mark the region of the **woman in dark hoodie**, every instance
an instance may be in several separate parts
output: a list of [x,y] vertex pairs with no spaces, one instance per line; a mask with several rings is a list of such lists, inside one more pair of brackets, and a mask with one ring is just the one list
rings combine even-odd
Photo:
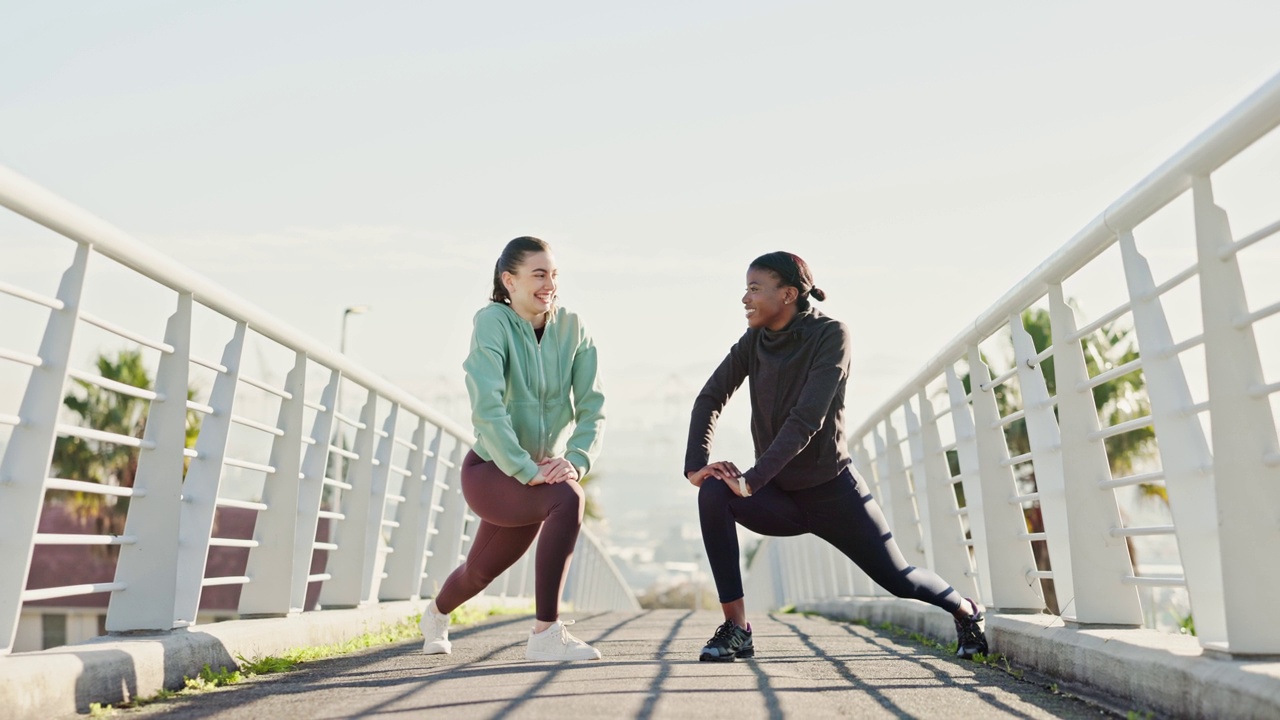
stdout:
[[[958,638],[957,655],[965,658],[988,651],[982,627],[983,607],[962,596],[935,573],[908,565],[896,544],[882,512],[863,481],[851,472],[843,415],[845,390],[850,367],[850,341],[847,326],[810,307],[809,299],[825,300],[807,264],[793,253],[775,252],[759,257],[749,266],[744,304],[748,328],[699,393],[693,407],[684,474],[698,490],[702,536],[726,620],[702,650],[700,661],[730,661],[755,655],[750,626],[746,619],[735,522],[763,536],[790,536],[813,533],[843,552],[877,583],[899,597],[920,599],[954,615]],[[745,378],[750,378],[751,426],[757,462],[744,473],[729,461],[708,462],[715,424],[723,407]]]

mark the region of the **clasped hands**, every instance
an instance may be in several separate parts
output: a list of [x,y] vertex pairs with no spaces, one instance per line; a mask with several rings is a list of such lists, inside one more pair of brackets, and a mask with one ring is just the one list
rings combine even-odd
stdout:
[[537,463],[539,473],[527,484],[530,486],[544,484],[552,484],[570,481],[578,481],[580,478],[577,470],[572,463],[561,457],[555,457],[543,460]]
[[739,479],[743,474],[731,461],[717,461],[709,464],[699,470],[690,472],[686,477],[694,487],[700,487],[705,479],[710,477],[724,481],[734,494],[740,497],[744,497],[739,484]]

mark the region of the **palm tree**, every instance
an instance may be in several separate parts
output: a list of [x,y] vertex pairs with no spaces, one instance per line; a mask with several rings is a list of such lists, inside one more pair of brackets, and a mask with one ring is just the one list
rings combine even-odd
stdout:
[[[1111,425],[1148,415],[1150,408],[1143,374],[1137,370],[1096,386],[1092,392],[1101,423]],[[1088,374],[1093,376],[1137,359],[1138,353],[1135,334],[1131,328],[1112,322],[1082,340]],[[1104,444],[1113,478],[1132,474],[1135,463],[1154,454],[1154,430],[1149,426],[1105,439]],[[1039,353],[1051,344],[1050,314],[1042,309],[1027,309],[1022,315],[1022,322]],[[1006,428],[1006,438],[1011,456],[1028,453],[1031,447],[1025,420],[1017,420]],[[1023,405],[1013,386],[1005,384],[994,389],[1001,416],[1006,416]],[[1015,478],[1023,494],[1037,491],[1034,467],[1030,464],[1021,464],[1015,468]],[[1053,356],[1039,364],[1048,390],[1052,397],[1057,393]],[[1044,528],[1039,503],[1025,512],[1028,532],[1042,532]],[[1033,549],[1038,569],[1050,570],[1047,543],[1035,540]],[[1046,604],[1056,614],[1059,610],[1051,579],[1045,580],[1043,586]],[[1138,487],[1144,497],[1167,497],[1163,485],[1144,484]],[[1136,566],[1134,543],[1129,539],[1130,558]],[[967,373],[962,380],[967,393],[970,389],[970,380]],[[952,473],[958,473],[958,459],[953,461]]]
[[[60,437],[56,439],[52,463],[53,473],[59,477],[122,487],[133,487],[138,468],[137,448],[75,437]],[[140,439],[144,434],[149,401],[108,390],[87,382],[76,380],[78,387],[64,397],[64,405],[79,418],[79,425]],[[121,534],[128,507],[128,498],[80,492],[73,492],[51,497],[50,501],[64,504],[82,524],[92,527],[97,534]],[[95,363],[99,374],[104,378],[142,389],[151,389],[152,379],[138,350],[121,350],[114,358],[100,354]],[[185,447],[192,447],[199,433],[201,417],[189,409],[186,414]],[[188,398],[194,396],[194,389],[189,389]]]

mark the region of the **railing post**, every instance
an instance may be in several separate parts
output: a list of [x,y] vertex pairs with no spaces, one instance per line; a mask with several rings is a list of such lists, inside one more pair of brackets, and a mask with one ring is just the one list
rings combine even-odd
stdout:
[[290,614],[304,612],[308,587],[312,579],[311,571],[330,453],[329,447],[335,421],[338,389],[343,380],[341,371],[333,369],[327,384],[321,394],[320,405],[316,412],[302,462],[299,482],[298,519],[293,538],[290,586]]
[[[428,510],[424,551],[422,559],[422,571],[417,581],[418,597],[434,596],[434,591],[428,593],[422,590],[431,570],[431,559],[442,547],[439,526],[444,509],[443,502],[451,479],[460,480],[460,469],[455,479],[452,472],[459,465],[446,460],[442,442],[446,436],[444,429],[439,429],[430,449],[431,456],[424,467],[429,469],[424,490],[427,496]],[[454,458],[458,457],[460,441],[454,437]],[[443,583],[443,575],[438,582]]]
[[886,509],[886,515],[891,510],[892,531],[898,546],[908,564],[928,567],[914,500],[915,495],[903,461],[902,446],[896,430],[891,423],[886,420],[885,429],[888,470],[886,496],[892,496],[892,505]]
[[[152,446],[140,449],[132,499],[127,513],[124,533],[137,539],[133,544],[121,546],[114,579],[126,587],[111,594],[105,628],[112,632],[140,630],[171,630],[183,619],[194,622],[194,616],[187,618],[176,615],[175,597],[181,598],[184,561],[192,560],[183,551],[201,544],[198,538],[190,538],[183,493],[183,480],[190,359],[192,296],[188,293],[179,293],[176,311],[168,321],[164,342],[174,347],[174,352],[160,355],[155,387],[158,397],[150,403],[143,439]],[[195,590],[198,595],[204,564],[201,556]],[[192,474],[203,457],[199,455],[190,462]],[[203,439],[210,419],[206,416],[199,438]]]
[[993,598],[991,557],[987,550],[987,523],[985,518],[977,442],[973,414],[962,383],[956,374],[953,366],[948,365],[945,372],[955,438],[960,482],[965,498],[963,513],[967,519],[970,538],[962,544],[972,548],[974,572],[982,601],[990,604]]
[[[1071,602],[1076,596],[1074,577],[1076,571],[1072,559],[1060,431],[1042,369],[1035,360],[1038,354],[1033,340],[1024,325],[1020,315],[1015,314],[1010,320],[1015,362],[1025,415],[1025,420],[1041,514],[1052,573],[1053,587],[1060,614],[1070,618],[1076,614]],[[1056,386],[1060,393],[1064,386],[1060,384]],[[1081,568],[1081,572],[1088,572],[1089,568]]]
[[[859,439],[852,444],[851,458],[853,466],[858,475],[867,486],[867,490],[875,494],[875,478],[870,457],[866,448],[864,439]],[[850,560],[847,565],[849,576],[849,582],[855,596],[873,596],[885,593],[870,578],[865,572]]]
[[586,578],[590,570],[583,548],[586,543],[585,537],[580,533],[577,537],[568,572],[561,595],[561,600],[567,603],[575,610],[581,609],[578,604],[584,601],[583,590],[586,585]]
[[348,465],[347,482],[352,488],[343,492],[341,506],[344,519],[338,522],[333,541],[338,547],[328,555],[326,571],[333,577],[322,586],[319,602],[325,608],[348,608],[361,606],[368,597],[368,574],[372,572],[368,558],[369,519],[373,511],[372,504],[374,477],[374,439],[377,433],[375,428],[379,395],[371,390],[362,411],[353,449],[358,458]]
[[786,584],[786,568],[782,552],[783,548],[780,539],[766,538],[762,541],[767,543],[768,559],[769,563],[766,569],[769,575],[772,607],[774,609],[783,608],[787,603],[789,589]]
[[[831,596],[828,591],[826,576],[824,572],[826,565],[824,554],[828,547],[825,542],[809,542],[809,548],[804,556],[804,568],[806,577],[809,582],[811,598],[821,600]],[[806,540],[812,539],[806,536]]]
[[[378,597],[382,600],[418,599],[425,560],[426,543],[432,496],[431,486],[435,465],[435,454],[426,447],[426,420],[420,418],[411,442],[413,446],[406,461],[406,469],[413,474],[403,479],[401,495],[406,499],[399,506],[396,519],[400,526],[393,529],[391,545],[395,552],[386,561],[387,577],[380,586]],[[431,462],[432,473],[424,472],[428,458]],[[436,451],[442,430],[437,430],[435,442]]]
[[[913,455],[919,454],[914,466],[917,496],[926,500],[921,506],[921,516],[927,518],[925,540],[930,551],[928,556],[930,567],[963,595],[971,597],[979,595],[977,584],[973,579],[972,563],[964,541],[963,525],[959,518],[955,493],[932,403],[922,388],[917,396],[921,412],[919,432],[912,436]],[[918,421],[908,406],[907,422],[909,428]]]
[[434,597],[448,576],[461,560],[462,536],[466,506],[461,490],[460,474],[464,448],[463,444],[459,439],[455,445],[450,460],[442,463],[449,468],[439,498],[434,539],[432,543],[431,555],[427,562],[427,582],[431,590],[429,595]]
[[797,549],[801,541],[796,537],[789,537],[784,539],[779,543],[783,561],[783,584],[786,592],[787,604],[796,604],[807,599],[807,591],[803,579],[803,573],[797,564],[800,558]]
[[0,655],[8,654],[13,647],[44,497],[44,487],[53,454],[73,338],[80,313],[80,302],[91,247],[86,244],[78,244],[72,264],[62,275],[56,297],[62,304],[61,309],[51,309],[38,352],[41,363],[32,369],[19,410],[20,423],[13,429],[0,466],[0,506],[5,510],[5,520],[0,525],[0,597]]
[[1131,232],[1125,231],[1119,237],[1134,320],[1165,484],[1198,638],[1203,646],[1226,646],[1227,633],[1217,507],[1212,474],[1213,460],[1203,428],[1193,408],[1194,402],[1148,262],[1139,252]]
[[284,388],[291,398],[281,400],[276,426],[284,433],[274,437],[268,463],[275,471],[267,475],[263,489],[262,502],[268,507],[258,512],[253,535],[259,546],[250,549],[246,569],[251,582],[242,588],[239,601],[240,616],[288,616],[292,609],[292,581],[294,577],[294,541],[300,520],[301,464],[304,429],[307,358],[306,353],[298,352],[295,357],[295,365],[286,378]]
[[892,491],[893,485],[893,471],[889,461],[888,450],[888,445],[882,428],[889,426],[889,421],[887,417],[882,423],[877,425],[872,432],[872,437],[875,454],[874,472],[870,480],[873,484],[870,488],[885,516],[892,525],[894,521],[894,505],[895,497]]
[[850,595],[842,582],[846,576],[843,572],[842,563],[847,561],[844,555],[831,546],[824,543],[824,558],[825,562],[822,569],[826,580],[826,593],[828,597],[833,598]]
[[925,567],[938,571],[932,539],[933,532],[931,506],[931,497],[929,491],[930,473],[926,463],[922,432],[919,418],[912,407],[910,401],[902,403],[907,431],[907,453],[910,459],[909,465],[916,508],[919,518],[920,545]]
[[1125,538],[1111,533],[1122,525],[1114,490],[1103,488],[1098,484],[1112,479],[1104,442],[1090,437],[1101,429],[1093,390],[1086,385],[1089,378],[1081,341],[1072,339],[1077,333],[1074,311],[1066,304],[1061,285],[1049,286],[1050,323],[1054,347],[1056,389],[1066,509],[1070,535],[1075,597],[1059,601],[1063,607],[1074,600],[1075,622],[1087,625],[1141,626],[1143,621],[1141,606],[1136,587],[1124,584],[1124,578],[1134,571]]
[[386,574],[385,567],[389,555],[394,554],[394,548],[389,544],[386,520],[391,468],[401,404],[393,402],[389,414],[384,422],[374,460],[373,478],[366,530],[365,547],[365,561],[363,568],[362,603],[376,603],[379,598],[381,584]]
[[[204,418],[195,448],[196,456],[189,463],[186,476],[181,486],[182,496],[178,516],[178,534],[176,580],[172,612],[174,627],[194,624],[202,588],[218,495],[223,472],[246,334],[246,322],[236,323],[232,338],[226,345],[220,362],[227,370],[216,377],[210,393],[209,405],[214,412]],[[110,612],[108,613],[108,629],[112,629]]]
[[1192,182],[1210,408],[1215,480],[1226,613],[1227,646],[1206,643],[1204,647],[1238,656],[1280,654],[1280,623],[1275,620],[1275,599],[1280,596],[1280,574],[1259,569],[1259,558],[1275,558],[1280,552],[1280,458],[1275,425],[1236,254],[1229,252],[1233,242],[1226,212],[1215,204],[1209,178],[1196,176]]
[[977,345],[970,345],[968,352],[975,442],[977,447],[979,488],[981,495],[991,573],[992,607],[1005,611],[1040,611],[1044,606],[1039,584],[1028,581],[1028,574],[1036,569],[1030,544],[1024,537],[1027,533],[1026,518],[1020,506],[1014,507],[1008,499],[1017,492],[1012,470],[1008,464],[1009,456],[1007,442],[1002,428],[994,388],[983,389],[992,379],[989,368],[983,360]]
[[504,596],[521,597],[522,593],[522,588],[529,562],[531,561],[530,553],[526,553],[508,570],[508,577],[503,589]]

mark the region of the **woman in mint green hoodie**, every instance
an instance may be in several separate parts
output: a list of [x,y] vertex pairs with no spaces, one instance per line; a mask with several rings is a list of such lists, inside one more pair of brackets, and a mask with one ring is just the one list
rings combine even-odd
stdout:
[[522,557],[541,530],[535,561],[536,622],[529,636],[526,657],[532,660],[599,660],[600,652],[570,634],[558,617],[558,604],[583,515],[584,495],[578,481],[587,474],[599,452],[604,424],[604,398],[598,382],[596,347],[576,314],[556,306],[557,269],[548,244],[534,237],[520,237],[509,242],[495,265],[492,301],[475,315],[470,351],[464,365],[476,436],[475,446],[463,461],[461,476],[463,496],[481,522],[465,562],[450,575],[423,616],[424,653],[450,653],[448,636],[449,612],[484,589],[492,580]]

